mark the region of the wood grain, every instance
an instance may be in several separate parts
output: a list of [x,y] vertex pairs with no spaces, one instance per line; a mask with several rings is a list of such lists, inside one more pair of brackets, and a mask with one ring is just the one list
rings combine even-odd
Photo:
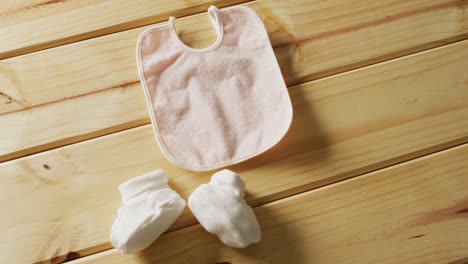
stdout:
[[20,1],[14,0],[1,0],[0,5],[0,59],[6,58],[61,45],[117,32],[165,20],[171,15],[179,17],[205,11],[212,3],[220,7],[246,2],[241,0],[217,0],[185,1],[181,0],[173,1],[156,0],[158,1],[144,0],[129,1],[123,0],[106,0],[102,1],[90,0],[24,0]]
[[70,263],[116,264],[121,263],[320,263],[450,263],[467,257],[468,249],[468,165],[468,145],[452,149],[343,182],[291,197],[255,208],[255,212],[262,227],[262,242],[244,249],[235,249],[225,246],[214,236],[209,234],[199,225],[175,231],[164,235],[149,248],[137,255],[123,255],[113,250]]
[[[3,131],[0,135],[0,161],[11,159],[118,131],[149,122],[136,70],[134,55],[136,37],[144,28],[140,28],[6,60],[0,62],[0,122]],[[370,0],[348,1],[335,0],[317,1],[288,1],[284,0],[266,1],[259,0],[248,4],[257,11],[264,21],[268,30],[287,83],[291,85],[374,63],[465,38],[468,31],[467,3],[453,0],[441,1],[412,0],[408,1],[374,1]],[[183,40],[193,46],[205,46],[215,38],[205,13],[176,20]],[[119,104],[127,99],[135,104],[127,103],[123,107]]]
[[[294,106],[294,118],[292,127],[280,144],[261,156],[230,168],[240,173],[249,185],[247,199],[250,205],[258,205],[407,160],[468,141],[468,91],[467,86],[468,40],[399,59],[295,86],[289,89]],[[6,212],[14,212],[0,221],[0,264],[14,258],[20,263],[52,259],[57,261],[93,253],[109,248],[108,240],[109,230],[120,202],[117,185],[128,179],[158,168],[166,170],[171,178],[171,186],[185,198],[200,184],[209,180],[210,173],[190,173],[167,162],[158,148],[149,125],[140,127],[0,164],[0,186],[9,186],[0,195],[0,208]],[[193,216],[186,211],[182,218],[177,221],[173,229],[194,224]]]

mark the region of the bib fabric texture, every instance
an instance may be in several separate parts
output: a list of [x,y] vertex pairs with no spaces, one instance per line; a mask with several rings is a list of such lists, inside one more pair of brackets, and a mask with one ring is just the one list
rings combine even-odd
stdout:
[[212,5],[207,11],[218,36],[216,42],[207,48],[197,49],[189,47],[180,40],[175,29],[175,18],[171,17],[169,23],[146,30],[140,35],[137,46],[137,64],[156,138],[166,158],[176,165],[189,170],[198,171],[212,170],[241,162],[260,154],[278,143],[288,130],[292,119],[292,107],[288,92],[263,23],[256,13],[250,8],[238,6],[219,10]]

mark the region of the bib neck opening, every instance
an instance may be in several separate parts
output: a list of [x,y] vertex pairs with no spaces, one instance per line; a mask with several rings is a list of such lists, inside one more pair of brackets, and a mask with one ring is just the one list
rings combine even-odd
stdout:
[[193,48],[184,43],[180,38],[177,33],[175,29],[175,19],[173,16],[169,17],[169,21],[168,25],[173,36],[182,48],[195,52],[204,52],[216,49],[222,41],[223,35],[223,26],[221,18],[221,11],[214,6],[210,6],[208,10],[208,15],[210,20],[214,27],[217,34],[217,38],[215,42],[209,46],[205,48]]

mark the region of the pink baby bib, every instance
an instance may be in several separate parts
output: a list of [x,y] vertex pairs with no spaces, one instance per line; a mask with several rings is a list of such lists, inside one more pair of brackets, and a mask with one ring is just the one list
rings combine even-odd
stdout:
[[275,145],[285,134],[289,128],[292,118],[292,107],[288,93],[266,31],[261,20],[251,8],[238,6],[219,10],[212,5],[207,11],[218,35],[216,42],[207,48],[197,49],[185,45],[179,38],[174,27],[175,19],[171,16],[169,23],[146,30],[140,35],[137,46],[137,63],[156,139],[167,159],[178,166],[195,171],[211,170],[241,162],[260,154]]

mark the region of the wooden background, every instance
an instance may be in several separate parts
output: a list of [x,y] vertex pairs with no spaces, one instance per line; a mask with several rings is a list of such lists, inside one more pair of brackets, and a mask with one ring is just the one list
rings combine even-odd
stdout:
[[[468,1],[462,0],[217,0],[186,1],[142,0],[2,0],[0,8],[0,263],[391,263],[468,263]],[[189,210],[151,247],[137,255],[122,256],[109,244],[109,230],[121,202],[117,187],[119,183],[159,167],[169,172],[171,186],[185,198],[200,184],[208,181],[213,172],[195,173],[178,168],[165,160],[153,137],[135,62],[135,46],[138,35],[153,23],[165,23],[170,15],[177,17],[178,32],[185,43],[196,48],[209,46],[217,38],[205,12],[212,3],[220,8],[240,4],[253,8],[264,21],[290,93],[294,108],[293,124],[285,138],[273,149],[255,159],[230,167],[247,181],[247,201],[254,208],[262,228],[262,243],[241,250],[228,248],[200,227]]]

